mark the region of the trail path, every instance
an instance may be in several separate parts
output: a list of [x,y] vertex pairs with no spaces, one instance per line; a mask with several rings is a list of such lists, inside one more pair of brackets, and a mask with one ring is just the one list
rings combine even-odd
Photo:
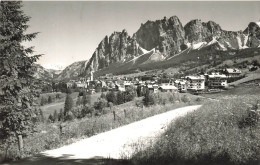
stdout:
[[[158,115],[153,116],[137,122],[132,123],[128,125],[120,127],[116,129],[93,136],[89,138],[84,139],[77,142],[57,149],[45,151],[41,153],[45,158],[49,158],[53,160],[61,159],[80,160],[97,158],[108,158],[119,159],[123,156],[131,156],[133,149],[132,145],[141,141],[141,143],[154,141],[153,140],[157,137],[163,133],[166,129],[168,124],[173,120],[197,109],[201,106],[199,105],[189,106],[172,110]],[[37,164],[37,161],[32,162]],[[48,163],[51,163],[50,159]]]

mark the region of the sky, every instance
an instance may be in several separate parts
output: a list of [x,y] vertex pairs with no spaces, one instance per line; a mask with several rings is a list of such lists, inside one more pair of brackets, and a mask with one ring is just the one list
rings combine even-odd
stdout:
[[37,63],[42,65],[47,68],[52,68],[58,65],[65,66],[69,65],[76,61],[87,60],[90,58],[101,40],[107,35],[109,35],[115,31],[121,31],[125,28],[130,36],[137,31],[141,24],[149,20],[153,21],[161,19],[165,16],[168,18],[175,15],[179,18],[183,26],[190,21],[194,19],[200,19],[204,22],[211,20],[219,24],[225,30],[237,31],[245,29],[250,22],[255,21],[260,21],[260,1],[242,2],[244,1],[234,2],[226,2],[220,1],[216,2],[204,1],[183,1],[175,2],[171,1],[163,2],[147,1],[143,2],[115,1],[95,1],[45,1],[25,1],[23,9],[25,13],[32,18],[29,23],[30,27],[27,32],[40,32],[36,39],[30,42],[24,43],[25,46],[35,46],[35,54],[44,54]]

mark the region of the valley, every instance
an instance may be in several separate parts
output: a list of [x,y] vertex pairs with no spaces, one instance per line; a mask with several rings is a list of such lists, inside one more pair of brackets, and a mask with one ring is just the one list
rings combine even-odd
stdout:
[[235,165],[259,165],[260,161],[260,22],[256,16],[259,16],[259,2],[198,2],[147,2],[118,2],[72,1],[64,2],[0,1],[0,128],[0,163],[8,164],[119,164],[140,165],[177,164],[188,165],[192,164]]

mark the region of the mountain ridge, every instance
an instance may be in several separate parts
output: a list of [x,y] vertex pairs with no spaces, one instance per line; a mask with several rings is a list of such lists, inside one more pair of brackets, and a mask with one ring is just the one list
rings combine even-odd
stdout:
[[[114,63],[122,63],[126,62],[130,59],[136,58],[143,54],[138,51],[141,49],[145,49],[148,51],[155,49],[157,53],[157,56],[163,56],[165,61],[166,60],[188,48],[197,49],[214,44],[216,49],[225,51],[228,50],[236,50],[248,48],[257,48],[260,44],[260,23],[256,22],[250,22],[244,31],[227,31],[222,29],[221,26],[213,21],[203,22],[198,19],[191,20],[184,27],[177,16],[173,16],[169,18],[164,17],[163,19],[152,21],[148,20],[145,24],[142,23],[139,29],[134,33],[132,37],[128,35],[127,31],[125,29],[121,32],[114,32],[109,37],[107,36],[101,41],[87,64],[83,75],[87,75],[91,71],[95,72],[101,69],[105,68]],[[159,58],[161,62],[161,58]]]

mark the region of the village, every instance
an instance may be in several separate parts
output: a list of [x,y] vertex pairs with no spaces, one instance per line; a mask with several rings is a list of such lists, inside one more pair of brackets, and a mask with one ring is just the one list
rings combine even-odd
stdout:
[[185,93],[187,92],[195,94],[197,93],[215,91],[220,91],[229,87],[229,83],[242,77],[242,71],[236,68],[228,68],[226,69],[220,70],[216,72],[212,72],[208,74],[207,73],[203,74],[188,75],[180,78],[171,78],[166,76],[162,77],[161,75],[148,74],[144,76],[134,77],[122,77],[111,74],[106,74],[105,76],[101,76],[94,80],[93,73],[92,71],[87,78],[81,78],[78,80],[71,80],[66,83],[67,88],[76,88],[85,89],[91,94],[98,92],[109,91],[125,91],[127,87],[132,86],[142,91],[147,87],[150,91],[155,93],[159,91],[164,92],[178,92]]

